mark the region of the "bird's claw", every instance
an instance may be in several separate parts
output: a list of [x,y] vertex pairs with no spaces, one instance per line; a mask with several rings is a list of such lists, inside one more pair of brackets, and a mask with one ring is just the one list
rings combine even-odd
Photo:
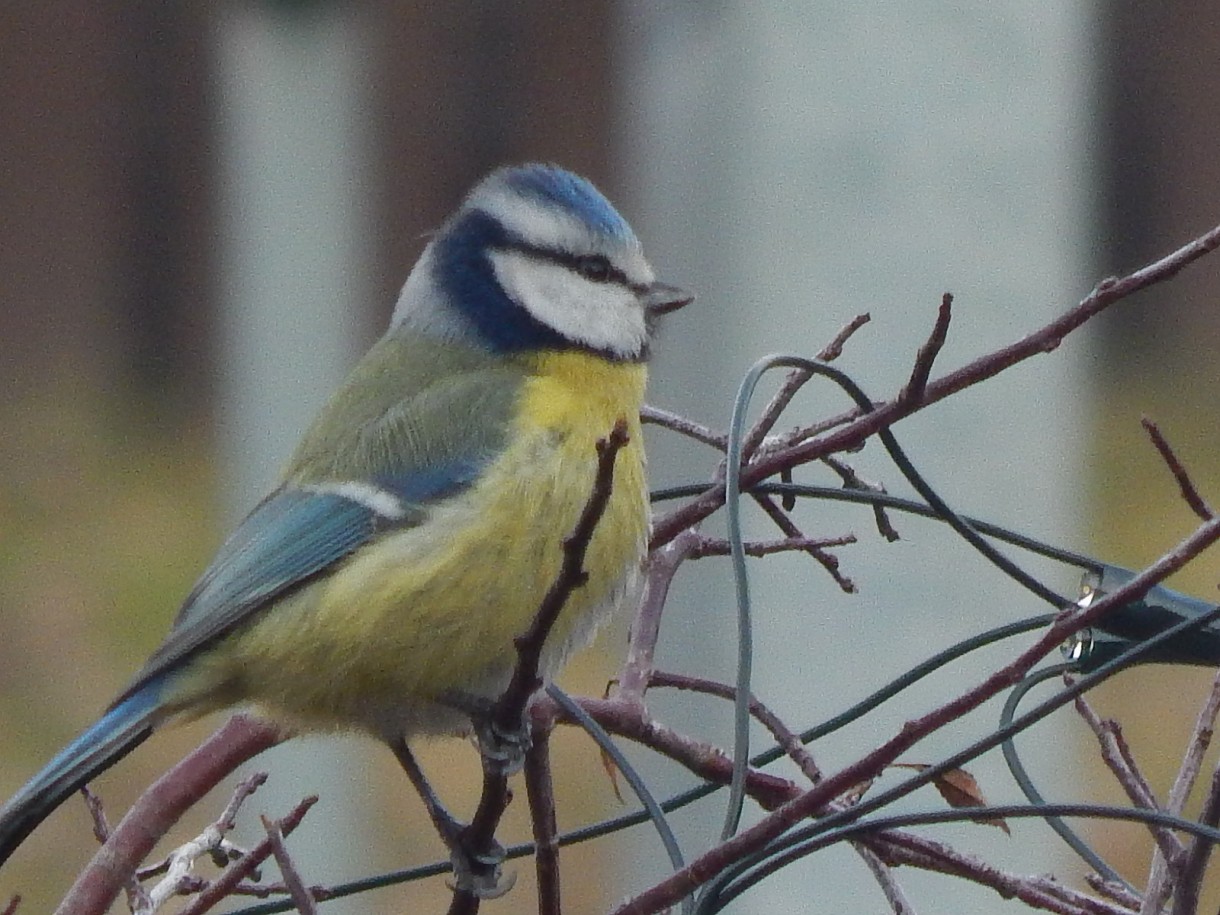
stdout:
[[492,718],[475,719],[474,723],[476,739],[480,753],[485,762],[492,765],[504,776],[514,775],[523,768],[526,756],[533,743],[527,722],[523,716],[518,726],[511,730],[504,729]]
[[448,883],[450,889],[466,893],[481,899],[495,899],[507,894],[515,884],[517,876],[515,871],[505,871],[503,865],[506,855],[504,848],[493,840],[491,847],[477,852],[472,852],[463,847],[459,840],[450,847],[452,876]]

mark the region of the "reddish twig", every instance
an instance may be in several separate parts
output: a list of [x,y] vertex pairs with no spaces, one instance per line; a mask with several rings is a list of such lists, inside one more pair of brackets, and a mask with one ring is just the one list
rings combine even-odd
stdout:
[[[614,911],[619,915],[644,915],[670,907],[735,861],[764,847],[791,827],[813,815],[852,786],[876,775],[926,736],[961,717],[1021,679],[1040,660],[1058,648],[1067,636],[1099,619],[1112,608],[1139,598],[1148,588],[1182,566],[1220,538],[1220,520],[1206,522],[1169,553],[1128,582],[1088,608],[1061,614],[1032,646],[978,684],[928,714],[908,722],[900,732],[868,754],[813,787],[797,799],[783,805],[756,824],[745,829]],[[903,789],[891,789],[896,800]]]
[[[233,892],[237,885],[261,865],[274,851],[272,838],[268,837],[259,842],[242,858],[234,862],[210,885],[205,889],[182,910],[178,915],[202,915]],[[308,811],[319,800],[315,795],[304,799],[285,817],[274,822],[282,838],[290,835],[300,823]],[[315,891],[309,891],[314,899],[320,901],[326,897]]]
[[[838,475],[845,489],[881,493],[887,492],[883,485],[864,480],[850,465],[830,455],[821,460],[829,468]],[[897,542],[901,538],[884,507],[874,504],[873,510],[878,533],[888,542]]]
[[[1179,880],[1174,895],[1172,915],[1194,915],[1198,910],[1201,885],[1213,847],[1213,841],[1202,836],[1192,836]],[[1210,788],[1199,815],[1199,823],[1214,828],[1220,825],[1220,766],[1213,771]]]
[[[1162,810],[1149,784],[1138,767],[1118,723],[1111,719],[1102,719],[1082,695],[1074,698],[1074,706],[1077,712],[1093,732],[1098,742],[1102,758],[1132,802],[1135,806],[1153,810]],[[1148,823],[1151,834],[1168,861],[1179,862],[1186,848],[1183,844],[1169,829]],[[1071,677],[1064,677],[1069,686],[1075,679]]]
[[317,915],[318,910],[315,902],[300,875],[286,847],[283,832],[277,823],[263,815],[261,819],[273,855],[281,873],[285,887],[297,910],[304,915]]
[[827,362],[833,361],[841,355],[845,344],[857,331],[871,320],[871,315],[867,313],[862,313],[857,315],[841,328],[832,339],[815,357],[818,361]]
[[[86,784],[80,789],[93,825],[93,834],[98,843],[104,845],[111,835],[111,828],[106,816],[102,799]],[[126,895],[129,909],[134,912],[154,910],[154,904],[148,893],[140,883],[136,874],[132,874],[125,882],[123,889]]]
[[549,753],[550,732],[540,731],[535,734],[526,758],[524,773],[535,848],[535,868],[538,886],[538,915],[561,915],[561,903],[559,853],[556,808]]
[[702,544],[702,537],[694,530],[686,530],[665,546],[651,552],[644,568],[645,586],[631,623],[627,654],[618,678],[618,694],[641,702],[653,671],[655,650],[659,634],[662,615],[673,579],[682,563]]
[[1194,513],[1202,520],[1208,520],[1215,515],[1199,493],[1185,468],[1155,422],[1146,416],[1141,419],[1142,426],[1148,433],[1154,445],[1178,484],[1183,498]]
[[[1220,225],[1162,258],[1122,278],[1103,280],[1076,306],[1054,320],[1009,345],[989,353],[927,384],[919,401],[896,398],[864,413],[856,411],[834,419],[835,424],[854,417],[818,438],[760,454],[755,461],[742,468],[741,485],[743,491],[787,468],[857,447],[881,429],[894,425],[897,421],[995,375],[1038,354],[1052,352],[1071,333],[1106,308],[1142,290],[1172,278],[1177,272],[1220,246]],[[656,521],[650,545],[665,544],[680,532],[704,519],[723,505],[725,493],[723,482],[711,484],[704,493]]]
[[88,915],[105,912],[129,878],[163,835],[186,811],[239,765],[282,740],[283,734],[272,724],[243,714],[234,716],[207,740],[146,790],[114,829],[109,839],[79,875],[57,910],[57,915]]
[[900,402],[920,402],[926,389],[933,365],[947,338],[947,334],[951,319],[952,293],[945,292],[942,298],[934,327],[927,341],[918,350],[910,378],[896,399]]
[[[745,554],[752,557],[759,558],[784,552],[820,550],[830,547],[851,545],[857,542],[855,535],[848,534],[835,537],[813,538],[802,536],[766,541],[744,541],[743,546]],[[716,556],[726,556],[731,554],[731,543],[727,540],[716,538],[704,538],[694,558],[702,558]]]
[[[808,749],[800,741],[797,735],[789,729],[777,715],[755,697],[750,696],[750,713],[769,731],[779,745],[810,781],[815,783],[822,778],[822,773]],[[654,671],[649,686],[660,688],[672,688],[715,696],[730,701],[735,701],[737,693],[735,688],[727,684],[686,675],[662,671]]]
[[[1165,805],[1166,812],[1181,816],[1202,766],[1204,756],[1213,736],[1216,718],[1220,713],[1220,673],[1216,673],[1207,698],[1197,716],[1191,739]],[[1183,851],[1175,856],[1158,855],[1154,857],[1152,869],[1147,883],[1141,912],[1160,913],[1172,894],[1176,878],[1180,878],[1185,864]]]
[[[597,463],[592,491],[572,532],[563,539],[561,569],[540,604],[528,630],[514,640],[518,658],[510,682],[491,710],[491,726],[500,733],[513,734],[522,728],[527,706],[542,685],[539,667],[544,644],[572,593],[584,585],[588,577],[584,567],[587,549],[612,495],[614,469],[618,453],[629,441],[626,422],[620,419],[608,435],[596,443]],[[478,806],[470,823],[461,833],[462,850],[473,860],[493,860],[498,849],[494,835],[512,798],[503,761],[483,755],[483,784]],[[470,888],[456,886],[450,910],[451,915],[477,911],[479,897]]]
[[[790,373],[762,412],[759,419],[743,442],[742,453],[743,462],[748,462],[751,456],[762,446],[768,434],[799,391],[811,378],[813,373],[805,369],[795,369]],[[858,315],[845,325],[815,358],[820,361],[829,362],[839,357],[846,342],[854,333],[871,319],[867,313]]]
[[723,452],[727,446],[727,435],[700,424],[680,415],[646,404],[640,409],[641,422],[666,428]]
[[[815,545],[809,545],[802,550],[822,566],[844,593],[856,593],[857,589],[852,579],[842,574],[839,569],[840,563],[838,557]],[[764,494],[750,493],[755,500],[786,537],[805,541],[809,541],[791,519],[771,497]]]

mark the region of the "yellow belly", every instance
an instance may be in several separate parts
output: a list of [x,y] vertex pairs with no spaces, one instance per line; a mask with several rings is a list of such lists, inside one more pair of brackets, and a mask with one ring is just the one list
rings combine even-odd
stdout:
[[545,662],[554,667],[633,586],[646,544],[648,509],[639,416],[645,369],[572,353],[536,356],[536,372],[525,385],[509,446],[467,493],[436,508],[424,524],[386,536],[355,553],[340,569],[275,604],[196,663],[191,693],[211,693],[217,705],[252,699],[307,725],[365,727],[383,734],[458,730],[463,717],[429,701],[450,693],[493,697],[502,689],[515,661],[513,639],[527,628],[560,568],[562,539],[571,532],[592,491],[597,458],[595,444],[621,419],[627,420],[630,442],[617,456],[611,500],[591,542],[586,561],[588,581],[572,595],[548,641]]

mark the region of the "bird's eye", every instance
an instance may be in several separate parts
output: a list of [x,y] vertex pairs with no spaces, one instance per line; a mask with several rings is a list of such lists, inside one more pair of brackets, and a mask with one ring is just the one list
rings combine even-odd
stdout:
[[595,282],[607,282],[614,278],[615,272],[608,259],[601,255],[586,255],[576,258],[575,269],[584,277]]

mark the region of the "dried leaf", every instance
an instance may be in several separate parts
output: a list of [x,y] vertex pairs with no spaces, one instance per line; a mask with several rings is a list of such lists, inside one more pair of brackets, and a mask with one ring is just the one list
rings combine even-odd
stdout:
[[[946,802],[953,808],[983,807],[987,806],[987,802],[979,787],[975,778],[965,769],[953,768],[933,778],[933,784]],[[1000,828],[1006,835],[1011,835],[1010,828],[1002,818],[990,817],[976,817],[975,821]],[[895,763],[894,767],[922,771],[929,769],[929,764],[907,763]]]
[[603,749],[599,748],[603,767],[608,775],[610,781],[615,795],[620,804],[625,803],[620,787],[618,777],[619,770],[613,759],[609,753]]

